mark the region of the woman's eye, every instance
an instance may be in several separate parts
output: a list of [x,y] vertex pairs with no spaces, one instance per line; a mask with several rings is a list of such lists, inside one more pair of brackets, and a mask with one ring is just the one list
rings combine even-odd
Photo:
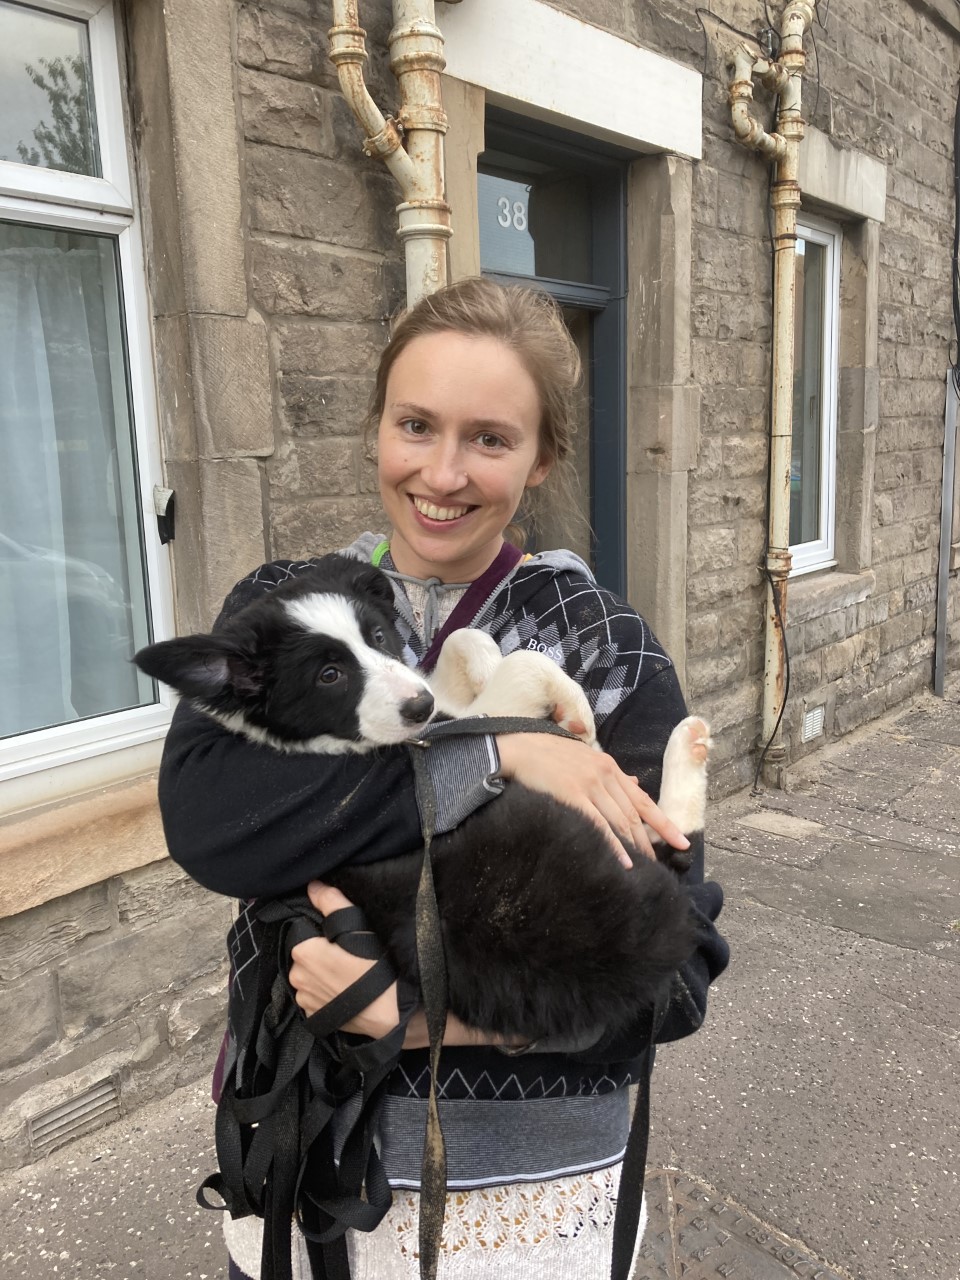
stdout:
[[332,665],[327,665],[320,671],[317,682],[326,685],[330,685],[334,684],[343,678],[344,673],[339,667]]
[[425,435],[428,431],[428,426],[424,421],[416,419],[409,419],[404,421],[400,424],[408,434],[418,436]]
[[495,449],[503,447],[504,443],[503,439],[494,433],[485,432],[477,437],[477,441],[484,449]]

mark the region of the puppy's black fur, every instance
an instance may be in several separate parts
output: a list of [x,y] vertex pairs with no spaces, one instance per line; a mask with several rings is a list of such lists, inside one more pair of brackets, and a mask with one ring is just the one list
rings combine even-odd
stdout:
[[[673,871],[637,853],[632,871],[621,867],[598,828],[580,812],[510,781],[501,796],[480,808],[455,831],[434,839],[432,853],[449,979],[449,1007],[465,1024],[513,1039],[556,1037],[589,1040],[590,1034],[623,1029],[653,1003],[694,947],[694,926],[685,891]],[[328,556],[315,571],[277,588],[233,617],[215,634],[150,645],[135,656],[142,669],[180,690],[201,708],[256,738],[260,730],[294,746],[323,735],[364,746],[358,735],[356,706],[363,693],[363,665],[337,635],[315,635],[292,623],[285,602],[310,595],[338,594],[349,598],[365,641],[379,651],[397,655],[390,582],[379,571],[344,557]],[[364,910],[370,925],[384,943],[398,972],[416,983],[418,976],[413,910],[423,853],[416,853],[365,866],[344,866],[324,876]],[[347,673],[329,689],[317,677],[335,661]]]

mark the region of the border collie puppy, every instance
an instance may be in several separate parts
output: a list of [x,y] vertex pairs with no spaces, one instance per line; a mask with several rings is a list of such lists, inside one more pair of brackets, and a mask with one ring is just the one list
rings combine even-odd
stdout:
[[[694,929],[684,888],[665,863],[682,868],[684,857],[660,844],[656,862],[636,852],[632,870],[621,865],[597,826],[581,812],[509,780],[501,794],[431,845],[449,980],[449,1007],[465,1024],[511,1039],[572,1038],[622,1029],[655,1000],[694,947]],[[280,586],[233,617],[215,634],[188,636],[147,646],[134,657],[140,669],[171,686],[229,729],[277,751],[325,753],[362,752],[409,741],[436,715],[497,714],[555,718],[595,745],[594,719],[582,690],[548,657],[523,650],[502,658],[492,638],[474,629],[456,632],[445,643],[432,684],[398,660],[391,582],[378,570],[345,556],[330,555],[313,571]],[[418,982],[414,911],[422,852],[365,866],[344,866],[324,877],[362,908],[401,977]],[[709,729],[693,716],[675,728],[665,758],[660,806],[691,837],[703,831]]]

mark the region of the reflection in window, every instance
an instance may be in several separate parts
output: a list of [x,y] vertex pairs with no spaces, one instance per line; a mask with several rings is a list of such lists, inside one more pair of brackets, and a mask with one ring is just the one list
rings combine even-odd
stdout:
[[132,652],[149,639],[136,477],[115,241],[107,236],[0,222],[0,435],[5,465],[0,473],[0,717],[0,738],[154,702],[153,686],[129,662]]
[[86,22],[29,8],[9,0],[0,0],[0,160],[94,176],[101,174],[93,99],[89,43]]
[[557,280],[587,282],[594,278],[591,256],[592,214],[589,183],[583,176],[527,159],[521,159],[487,149],[478,167],[478,199],[481,261],[485,271]]

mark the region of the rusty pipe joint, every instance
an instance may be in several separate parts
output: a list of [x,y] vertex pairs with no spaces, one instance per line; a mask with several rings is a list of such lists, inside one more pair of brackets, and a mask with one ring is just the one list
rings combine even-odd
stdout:
[[401,132],[394,118],[385,118],[368,92],[364,77],[364,65],[367,60],[366,32],[360,25],[356,0],[334,0],[335,25],[329,29],[329,57],[336,67],[339,83],[344,97],[363,129],[364,139],[361,145],[364,154],[382,158],[405,192],[412,189],[414,179],[413,166],[403,147]]
[[[753,99],[753,75],[758,60],[746,45],[740,45],[734,56],[734,76],[729,88],[729,97],[733,127],[738,141],[750,148],[758,151],[769,159],[780,161],[786,153],[786,141],[777,134],[769,134],[752,116],[750,109]],[[760,59],[766,69],[774,70],[766,60]]]

